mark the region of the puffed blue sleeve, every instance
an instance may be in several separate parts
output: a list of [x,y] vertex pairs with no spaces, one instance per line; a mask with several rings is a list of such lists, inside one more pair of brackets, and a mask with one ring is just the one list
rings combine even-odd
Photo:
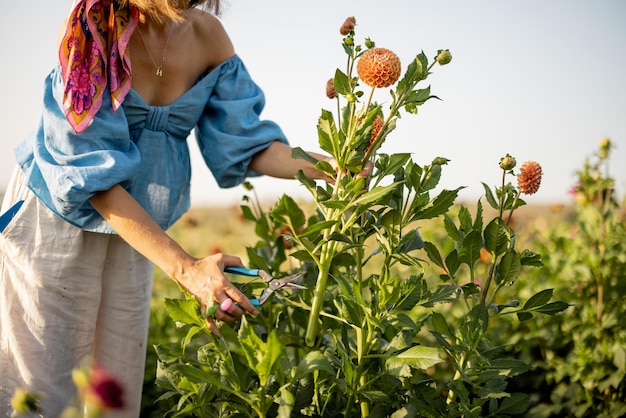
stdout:
[[138,170],[141,159],[138,149],[131,140],[125,115],[122,108],[113,113],[109,91],[104,92],[102,106],[91,123],[83,132],[76,134],[66,119],[61,106],[64,88],[59,69],[57,66],[46,79],[42,115],[38,127],[15,151],[18,162],[25,173],[31,189],[53,211],[71,221],[73,217],[81,217],[80,211],[93,210],[87,202],[97,191],[107,190],[117,184],[129,182]]
[[223,63],[215,71],[220,71],[212,93],[196,128],[196,135],[201,153],[206,163],[220,187],[232,187],[242,183],[246,177],[259,175],[248,168],[253,156],[266,148],[274,141],[287,142],[285,135],[277,124],[268,120],[262,120],[260,116],[265,104],[265,95],[253,80],[237,55]]

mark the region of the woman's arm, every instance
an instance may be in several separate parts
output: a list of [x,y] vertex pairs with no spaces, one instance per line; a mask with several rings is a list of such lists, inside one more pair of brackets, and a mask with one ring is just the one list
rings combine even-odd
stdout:
[[[245,295],[238,290],[222,273],[225,266],[242,266],[241,260],[237,257],[219,254],[199,259],[191,256],[156,224],[149,215],[123,187],[117,185],[106,191],[99,192],[89,200],[92,205],[118,234],[131,246],[154,263],[198,300],[204,313],[209,296],[218,304],[230,297],[235,302],[228,312],[217,311],[215,318],[228,322],[232,322],[246,311],[255,315],[259,312],[253,307]],[[208,318],[209,325],[213,331],[220,334],[212,319]]]
[[[308,178],[324,180],[328,182],[334,181],[323,172],[316,169],[310,162],[300,159],[294,159],[292,156],[292,147],[278,141],[275,141],[268,147],[254,156],[249,167],[254,172],[279,178],[292,179],[300,169]],[[336,167],[336,164],[333,158],[313,152],[306,152],[310,155],[319,160],[328,162],[331,166]],[[374,165],[369,161],[358,175],[364,177],[370,177]]]

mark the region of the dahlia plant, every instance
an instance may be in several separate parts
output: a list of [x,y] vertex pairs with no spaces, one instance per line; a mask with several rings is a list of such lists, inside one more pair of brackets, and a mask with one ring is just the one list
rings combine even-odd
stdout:
[[[347,62],[345,70],[338,69],[326,86],[326,95],[337,103],[337,113],[323,109],[317,126],[320,147],[333,157],[334,164],[315,160],[298,148],[293,155],[313,162],[333,180],[319,184],[300,173],[296,177],[312,195],[311,206],[302,206],[286,194],[267,213],[255,198],[242,206],[244,217],[253,222],[260,242],[247,249],[249,264],[278,276],[305,270],[304,284],[309,290],[277,295],[262,307],[260,316],[243,319],[236,327],[221,326],[222,338],[212,335],[205,345],[194,338],[209,331],[194,298],[165,302],[172,318],[189,329],[180,350],[162,344],[157,347],[160,362],[157,383],[167,391],[163,398],[181,397],[174,409],[178,415],[216,416],[312,416],[329,417],[478,416],[483,413],[505,416],[524,410],[526,398],[505,391],[506,379],[527,369],[522,361],[504,358],[488,341],[489,316],[527,320],[536,313],[553,314],[567,306],[550,304],[551,291],[541,292],[520,307],[519,301],[499,301],[499,290],[513,284],[523,266],[540,265],[538,254],[515,250],[514,233],[503,218],[524,204],[519,195],[537,192],[542,172],[537,162],[522,165],[517,188],[506,182],[516,164],[510,155],[500,163],[504,173],[502,187],[492,189],[485,185],[487,202],[498,210],[496,218],[483,227],[483,212],[480,200],[474,221],[466,208],[461,207],[458,227],[449,214],[460,189],[435,191],[448,160],[440,157],[425,165],[416,164],[409,153],[385,154],[380,150],[402,114],[417,114],[417,108],[434,97],[428,86],[418,88],[436,64],[445,65],[452,59],[449,50],[439,50],[430,64],[424,52],[417,55],[403,71],[398,56],[389,49],[377,47],[369,37],[361,47],[355,40],[355,18],[348,18],[340,29]],[[443,215],[445,239],[424,241],[419,231],[426,221],[432,222]],[[477,262],[483,252],[491,256],[483,285],[477,277],[484,265]],[[254,292],[257,282],[243,282],[242,291]],[[382,106],[376,99],[379,93],[389,95]],[[433,265],[438,274],[428,274]]]

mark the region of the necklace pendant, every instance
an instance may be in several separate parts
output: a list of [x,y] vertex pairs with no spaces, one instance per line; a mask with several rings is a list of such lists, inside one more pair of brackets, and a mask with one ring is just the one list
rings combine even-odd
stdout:
[[162,78],[163,72],[161,67],[157,67],[155,75]]

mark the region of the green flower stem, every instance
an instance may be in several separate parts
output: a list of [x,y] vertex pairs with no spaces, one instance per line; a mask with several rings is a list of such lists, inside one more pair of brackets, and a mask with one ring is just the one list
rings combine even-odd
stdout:
[[496,260],[495,254],[492,253],[492,261],[490,266],[489,269],[486,281],[482,289],[481,290],[479,302],[480,304],[484,304],[485,303],[488,291],[495,272]]
[[[465,368],[467,361],[467,352],[464,352],[461,356],[460,362],[453,361],[456,369],[452,381],[454,381],[462,377],[464,377],[464,373],[461,371]],[[446,402],[449,404],[453,401],[456,395],[454,391],[450,388]]]
[[515,197],[510,210],[506,223],[506,226],[508,226],[512,218],[512,216],[519,198],[520,194],[519,190]]
[[[329,241],[328,238],[336,231],[337,223],[324,232],[323,241],[318,266],[319,271],[308,321],[305,336],[305,342],[310,347],[314,346],[317,333],[318,323],[319,317],[323,302],[332,260],[336,252],[338,243],[335,241]],[[333,189],[332,198],[336,198],[340,192],[343,173],[342,167],[339,168]],[[337,209],[331,209],[323,212],[325,219],[339,221],[341,214]]]
[[504,198],[505,186],[505,182],[507,171],[503,169],[502,181],[501,190],[500,188],[499,205],[499,217],[503,219],[504,207]]
[[329,272],[331,262],[336,250],[337,243],[335,241],[331,241],[323,246],[320,261],[319,271],[313,298],[310,315],[309,315],[305,339],[306,344],[310,347],[314,345],[317,332],[319,315],[323,303]]

